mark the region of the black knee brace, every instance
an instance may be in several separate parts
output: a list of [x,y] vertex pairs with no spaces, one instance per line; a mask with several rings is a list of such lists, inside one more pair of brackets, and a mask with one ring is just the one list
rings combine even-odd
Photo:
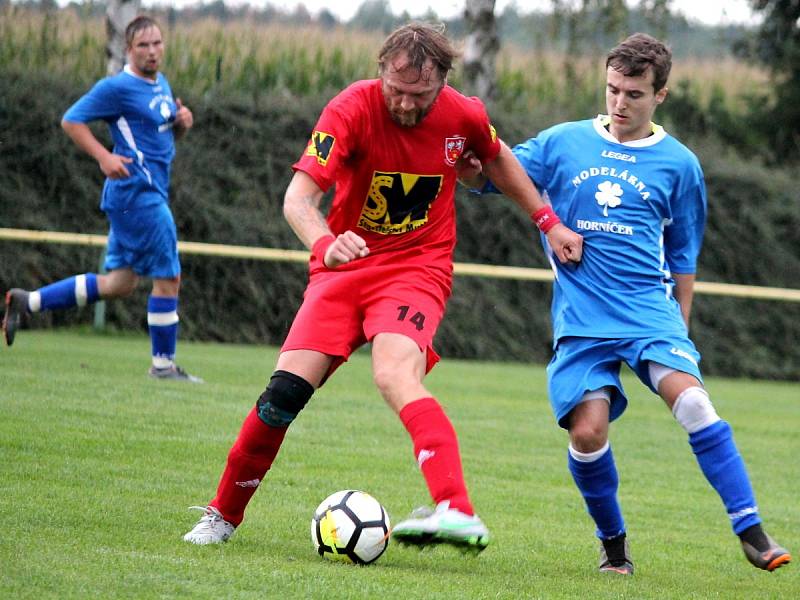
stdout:
[[274,372],[265,391],[261,395],[256,405],[259,418],[266,424],[275,427],[288,427],[312,396],[314,389],[312,385],[301,377],[286,371],[279,370]]

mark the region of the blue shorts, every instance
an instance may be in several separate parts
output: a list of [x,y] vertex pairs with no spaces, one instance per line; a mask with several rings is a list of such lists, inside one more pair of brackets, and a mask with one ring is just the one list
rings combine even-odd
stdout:
[[175,223],[171,212],[166,202],[128,211],[107,211],[110,227],[106,252],[105,269],[110,270],[122,268],[131,268],[137,275],[169,280],[180,275],[181,270],[177,247],[177,236]]
[[611,389],[610,421],[614,420],[624,412],[628,403],[620,379],[621,366],[624,361],[653,392],[658,393],[649,380],[649,361],[692,375],[703,382],[698,365],[700,356],[691,340],[687,336],[675,335],[649,338],[609,339],[566,337],[559,340],[556,346],[555,353],[547,368],[549,397],[552,409],[559,425],[564,428],[568,428],[567,416],[587,392],[598,390],[607,386]]

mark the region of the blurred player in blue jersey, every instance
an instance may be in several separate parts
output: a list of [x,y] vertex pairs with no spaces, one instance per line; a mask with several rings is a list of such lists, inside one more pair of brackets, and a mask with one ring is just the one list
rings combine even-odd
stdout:
[[[609,423],[622,414],[628,404],[620,379],[621,363],[627,363],[645,385],[661,396],[687,434],[701,470],[722,499],[735,534],[739,536],[746,558],[756,567],[770,571],[790,562],[790,554],[764,533],[746,468],[735,444],[729,424],[718,416],[703,385],[698,363],[700,356],[688,335],[696,262],[701,247],[706,215],[706,194],[703,173],[695,155],[651,120],[655,110],[667,97],[666,83],[671,67],[671,51],[661,42],[645,34],[633,34],[607,55],[606,114],[593,119],[556,125],[512,150],[553,209],[548,218],[561,221],[584,237],[583,260],[578,264],[553,262],[550,247],[545,247],[555,274],[552,308],[555,353],[548,367],[549,396],[558,424],[569,431],[568,466],[601,539],[600,570],[625,574],[634,572],[617,495],[618,477],[608,437]],[[462,164],[461,181],[485,191],[497,191],[478,174],[480,164],[473,159]]]
[[[16,288],[7,291],[3,329],[7,346],[12,344],[23,314],[81,306],[105,299],[130,296],[141,277],[152,277],[152,292],[148,300],[147,316],[152,346],[152,365],[148,373],[154,378],[198,382],[202,380],[187,373],[174,363],[179,319],[177,311],[181,269],[177,249],[176,227],[167,201],[171,164],[175,154],[174,139],[183,136],[193,125],[193,113],[173,96],[168,81],[159,71],[164,49],[160,28],[153,18],[139,15],[126,28],[127,60],[123,72],[100,81],[68,110],[62,119],[62,127],[75,144],[96,160],[106,179],[100,204],[110,223],[105,265],[108,274],[85,273],[56,282],[31,292]],[[114,145],[110,153],[95,137],[87,124],[101,119],[108,124]]]

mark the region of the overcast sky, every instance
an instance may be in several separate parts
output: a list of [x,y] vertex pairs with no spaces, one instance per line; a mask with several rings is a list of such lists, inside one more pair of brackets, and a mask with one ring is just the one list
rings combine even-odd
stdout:
[[[725,24],[753,22],[753,15],[747,0],[672,0],[673,10],[706,24]],[[251,5],[271,4],[284,9],[291,10],[301,1],[311,13],[316,13],[325,7],[344,21],[351,18],[360,4],[361,0],[248,0]],[[399,15],[405,9],[413,16],[418,16],[427,12],[428,7],[432,7],[439,17],[450,18],[460,13],[464,6],[464,0],[388,0],[393,12]],[[515,3],[519,11],[524,13],[534,10],[542,10],[549,11],[552,5],[550,0],[497,0],[496,7],[498,13],[511,3]],[[161,4],[189,5],[194,4],[199,0],[178,0],[172,3],[165,0],[144,0],[144,5]],[[227,4],[235,4],[240,0],[225,0]],[[628,0],[631,6],[639,3]]]

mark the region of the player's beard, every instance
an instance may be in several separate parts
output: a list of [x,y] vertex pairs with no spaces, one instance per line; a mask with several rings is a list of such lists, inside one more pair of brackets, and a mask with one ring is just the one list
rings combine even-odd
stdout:
[[416,108],[409,111],[405,111],[393,109],[388,98],[384,95],[385,103],[391,119],[400,126],[411,128],[419,124],[431,110],[435,104],[438,97],[438,92],[436,96],[426,108],[422,109]]
[[422,115],[422,111],[416,109],[412,111],[395,112],[390,110],[389,114],[394,122],[405,127],[413,127],[419,123],[424,115]]
[[149,77],[154,77],[158,73],[159,65],[159,61],[147,61],[141,69],[142,73]]
[[155,79],[160,67],[160,59],[158,58],[153,59],[149,58],[144,58],[146,59],[137,60],[133,63],[137,72],[142,76],[148,78]]
[[430,110],[430,106],[426,110],[416,109],[409,111],[396,112],[389,109],[390,116],[394,122],[404,127],[413,127],[419,124]]

